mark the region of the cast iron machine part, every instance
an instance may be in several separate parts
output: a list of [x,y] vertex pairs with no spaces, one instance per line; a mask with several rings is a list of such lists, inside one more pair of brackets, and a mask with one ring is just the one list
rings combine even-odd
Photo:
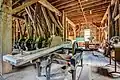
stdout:
[[[112,45],[117,44],[120,42],[120,37],[118,36],[113,36],[110,40],[110,47],[111,45],[113,50],[116,48]],[[117,71],[117,66],[116,53],[115,54],[115,58],[114,56],[115,60],[115,64],[114,67],[115,65],[115,70],[109,73],[111,75],[115,73],[118,74],[120,74],[120,72]],[[110,55],[110,66],[111,64],[111,60],[112,56],[111,58],[111,52]],[[119,75],[118,77],[120,77]],[[113,77],[113,76],[112,75],[112,77]]]
[[[76,42],[74,43],[72,48],[62,48],[58,50],[62,50],[63,51],[63,49],[68,49],[68,50],[72,50],[73,56],[70,58],[70,63],[71,63],[70,66],[73,69],[71,71],[72,71],[72,80],[75,80],[76,79],[76,67],[78,66],[76,64],[79,63],[79,61],[81,61],[81,67],[83,63],[83,60],[82,60],[82,53],[83,53],[83,50],[82,49],[78,49],[78,47]],[[59,51],[57,50],[52,52],[52,53],[50,53],[51,54],[46,56],[46,59],[47,59],[47,64],[45,70],[46,70],[46,75],[44,75],[46,77],[46,80],[50,80],[50,77],[51,77],[51,65],[54,62],[54,59],[53,58],[54,58],[54,55],[56,55],[53,52]],[[36,62],[36,65],[37,65],[38,77],[40,77],[41,76],[41,69],[43,68],[41,67],[41,59],[40,62]],[[79,52],[79,53],[78,53]],[[42,58],[41,58],[42,59]]]
[[[71,69],[72,73],[72,80],[76,80],[76,68],[78,67],[77,64],[78,63],[81,61],[81,68],[83,65],[83,59],[82,55],[83,51],[79,49],[80,50],[77,50],[78,48],[78,43],[75,41],[72,46],[72,54],[73,54],[70,60],[71,64],[71,67],[72,71]],[[81,52],[79,53],[77,53],[77,51]]]

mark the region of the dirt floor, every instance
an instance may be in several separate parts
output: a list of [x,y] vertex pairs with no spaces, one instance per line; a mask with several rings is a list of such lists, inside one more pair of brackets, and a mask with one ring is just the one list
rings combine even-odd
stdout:
[[[103,72],[106,70],[101,68],[104,68],[109,67],[105,65],[109,64],[109,59],[105,57],[100,53],[96,52],[95,51],[93,55],[93,52],[84,52],[84,57],[83,55],[84,61],[83,59],[84,65],[83,69],[84,68],[83,70],[81,67],[78,67],[77,70],[77,80],[120,80],[120,78],[113,78],[108,76],[106,72]],[[5,74],[4,76],[5,80],[38,80],[36,79],[37,73],[34,67],[33,66],[29,66],[27,67],[21,68],[16,71],[12,72],[14,73]],[[67,79],[60,78],[61,75],[59,74],[54,75],[56,76],[56,79],[51,78],[51,80],[71,80],[70,77],[71,79],[71,75],[70,73],[67,75],[61,77],[65,77],[63,78],[67,77]],[[53,67],[54,70],[53,73],[57,72],[57,71],[61,73],[62,75],[65,74],[63,70],[60,67],[60,66],[54,64]],[[41,76],[43,77],[39,77],[39,80],[46,80],[45,76]],[[45,71],[44,70],[42,74],[45,75]],[[118,71],[120,71],[120,67],[118,67]],[[82,74],[79,73],[82,71]],[[113,60],[112,63],[113,64],[114,64]],[[88,68],[90,69],[85,69]],[[114,72],[114,67],[113,70]],[[79,78],[81,77],[82,79]],[[111,68],[110,66],[109,68]],[[86,74],[86,78],[85,76]]]
[[36,71],[34,67],[33,66],[29,66],[18,70],[14,72],[9,74],[5,74],[4,76],[5,80],[36,80]]

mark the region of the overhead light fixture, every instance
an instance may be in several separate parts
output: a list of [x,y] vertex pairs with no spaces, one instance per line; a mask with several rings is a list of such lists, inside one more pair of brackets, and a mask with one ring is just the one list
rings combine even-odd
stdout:
[[92,14],[92,10],[90,10],[90,14]]
[[87,1],[89,0],[84,0]]

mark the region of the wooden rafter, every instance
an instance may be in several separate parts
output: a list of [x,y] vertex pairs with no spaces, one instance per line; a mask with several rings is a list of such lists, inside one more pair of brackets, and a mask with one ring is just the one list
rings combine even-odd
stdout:
[[114,19],[114,21],[118,20],[120,18],[120,14],[118,14]]
[[51,11],[56,13],[57,15],[61,16],[61,12],[53,6],[46,0],[39,0],[38,2]]
[[[99,14],[97,17],[97,15],[95,16],[90,16],[92,17],[88,16],[87,17],[88,22],[99,21],[100,22],[102,18],[101,16],[100,18]],[[77,18],[70,19],[75,23],[76,21],[79,22],[85,22],[83,18],[79,17],[75,17]],[[95,18],[92,18],[93,17]]]
[[13,9],[12,12],[12,14],[14,14],[20,11],[33,4],[39,1],[40,0],[28,0],[28,1],[23,4],[24,5],[18,6],[18,7]]
[[[111,1],[106,1],[98,0],[94,0],[96,1],[87,2],[89,3],[85,2],[87,3],[84,2],[84,4],[81,0],[81,3],[83,8],[87,6],[91,6],[97,4],[101,4],[106,3]],[[78,2],[73,2],[75,3],[69,3],[69,4],[58,7],[58,9],[63,9],[72,8],[76,9],[74,8],[79,8]]]
[[61,9],[69,8],[67,7],[77,6],[78,4],[78,2],[73,3],[75,4],[71,3],[70,3],[66,5],[58,7],[59,11]]
[[12,10],[12,14],[14,14],[20,11],[33,4],[37,2],[38,2],[44,6],[45,7],[53,12],[54,12],[58,15],[60,16],[61,14],[59,10],[58,10],[53,6],[46,0],[29,0],[23,4],[20,6],[19,6],[16,8]]
[[71,27],[75,27],[76,26],[70,19],[66,17],[66,21],[69,21],[67,22],[73,26]]
[[[92,13],[96,12],[101,10],[102,13],[104,10],[106,10],[107,6],[102,8],[100,7],[100,8],[99,7],[93,8],[94,9],[86,10],[84,12],[90,14],[90,10],[92,11]],[[68,14],[68,16],[81,15],[81,11],[78,10],[78,11],[73,11],[71,10],[70,12],[66,12]],[[71,11],[72,11],[72,12]]]
[[48,10],[48,13],[53,22],[55,23],[58,28],[62,31],[62,26],[60,26],[54,17],[52,13]]
[[35,31],[35,35],[37,33],[37,29],[35,28],[37,28],[33,17],[29,7],[28,7],[24,9],[26,10],[26,11],[33,24],[34,29]]
[[50,3],[53,4],[54,4],[60,1],[61,0],[56,0],[53,2]]
[[55,6],[55,7],[59,7],[70,3],[72,2],[72,3],[76,0],[70,0],[65,2],[64,2]]
[[[97,17],[95,16],[99,17],[98,16],[102,18],[102,17],[104,14],[105,13],[100,13],[98,14],[97,13],[90,15],[86,15],[86,18],[91,17],[89,18]],[[84,17],[80,17],[83,15],[79,16],[74,16],[69,18],[73,20],[74,19],[75,20],[76,19],[80,19],[78,18],[82,19]]]
[[22,0],[18,0],[11,5],[13,6],[17,4],[17,3],[21,1]]

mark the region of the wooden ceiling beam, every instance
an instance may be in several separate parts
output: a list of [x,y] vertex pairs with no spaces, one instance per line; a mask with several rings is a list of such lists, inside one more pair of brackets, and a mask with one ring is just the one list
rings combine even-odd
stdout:
[[76,0],[74,3],[70,3],[63,6],[58,7],[59,10],[64,9],[70,7],[79,5],[78,4],[78,2]]
[[[64,9],[70,7],[79,6],[79,5],[78,1],[71,2],[67,1],[66,3],[69,2],[68,4],[56,7],[59,9]],[[94,6],[94,3],[103,2],[102,0],[89,1],[83,1],[85,0],[81,1],[81,3],[83,7],[88,5],[92,5],[93,4]],[[64,4],[64,3],[66,2],[62,3]],[[57,6],[57,5],[56,4],[56,6]]]
[[97,5],[86,6],[88,7],[84,7],[83,6],[84,10],[89,9],[95,7],[101,6],[107,4],[111,3],[109,2],[111,1],[104,1],[104,2],[96,4]]
[[[87,6],[83,6],[85,12],[86,9],[93,8],[97,6],[100,6],[101,8],[101,5],[104,5],[109,3],[111,1],[107,1],[93,5],[87,5],[89,6],[85,5]],[[78,10],[80,10],[79,4],[78,6],[75,6],[64,9],[64,11],[69,13],[70,12]],[[107,6],[108,6],[108,5],[107,4]]]
[[50,2],[52,5],[60,1],[61,0],[56,0],[52,2]]
[[[107,10],[105,9],[99,9],[97,10],[92,10],[92,14],[96,14],[103,13]],[[82,12],[78,12],[80,13],[75,13],[67,14],[67,16],[72,17],[79,15],[79,16],[82,15]],[[89,11],[85,11],[85,15],[90,15],[90,11],[88,10]]]
[[[101,16],[97,15],[92,16],[88,16],[86,17],[88,22],[90,22],[95,21],[93,22],[97,21],[101,22],[102,18],[102,13]],[[75,22],[85,22],[84,18],[82,17],[77,17],[75,18],[70,18],[71,20],[72,21],[76,24]],[[103,13],[103,15],[104,15],[104,14]]]
[[[104,13],[99,13],[101,14],[98,14],[86,15],[87,18],[91,18],[98,17],[103,17]],[[68,17],[72,20],[74,20],[84,18],[81,16],[76,16],[72,17]]]
[[[93,19],[88,19],[88,22],[93,22],[97,23],[95,22],[100,23],[102,18],[96,18],[98,19],[95,19],[91,20]],[[76,25],[81,23],[85,23],[86,22],[82,19],[80,20],[71,20],[75,23],[73,24],[77,24]]]
[[67,4],[75,2],[75,0],[68,0],[70,1],[63,2],[57,5],[55,5],[55,7],[59,7],[63,5],[67,5]]
[[[81,24],[87,24],[83,21],[74,21],[74,22],[76,25]],[[92,24],[93,22],[96,23],[100,23],[101,19],[99,19],[95,21],[88,21],[88,23]]]
[[[96,21],[94,20],[88,20],[88,23],[94,23],[92,22],[96,23],[100,23],[101,19],[97,19]],[[83,23],[87,24],[83,21],[75,21],[73,22],[77,25],[80,24],[85,24]]]
[[61,16],[61,12],[53,6],[46,0],[28,0],[28,1],[23,4],[24,5],[19,6],[16,8],[12,10],[12,14],[14,14],[20,11],[33,4],[37,2],[38,2],[48,9],[52,11],[53,13],[54,11],[57,15]]
[[[96,19],[88,19],[88,22],[96,22],[100,23],[100,22],[102,18],[98,18]],[[76,20],[72,21],[76,24],[79,23],[85,23],[85,21],[83,20]]]
[[[85,10],[84,12],[87,12],[91,10],[92,11],[103,9],[101,10],[106,9],[107,9],[107,6],[103,6],[105,7],[97,7]],[[64,13],[68,14],[79,13],[77,14],[81,13],[80,9],[76,9],[76,12],[75,10],[71,10]]]
[[[87,17],[87,21],[90,22],[92,20],[96,20],[96,22],[99,18],[100,22],[101,22],[102,17],[97,16],[93,18],[89,17]],[[75,18],[70,20],[74,22],[75,21],[84,21],[84,22],[86,21],[82,18]]]
[[[87,10],[83,12],[87,13],[85,12],[90,12],[90,10],[93,11],[91,12],[102,10],[100,11],[105,10],[107,9],[107,5],[106,7],[101,7],[91,8],[93,9]],[[75,11],[67,13],[67,14],[71,16],[75,14],[79,14],[83,13],[79,10],[77,11]]]

